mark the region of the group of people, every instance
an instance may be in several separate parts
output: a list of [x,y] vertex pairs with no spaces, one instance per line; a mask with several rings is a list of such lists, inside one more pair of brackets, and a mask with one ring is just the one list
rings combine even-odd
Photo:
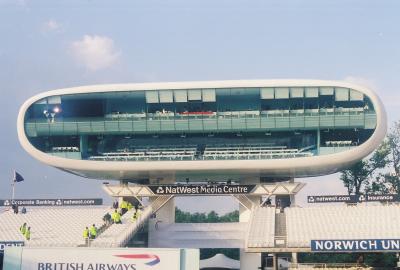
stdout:
[[27,226],[27,223],[24,223],[24,224],[20,226],[20,231],[21,233],[27,241],[29,241],[31,237],[30,238],[31,234],[31,228]]
[[106,226],[108,226],[112,224],[122,224],[121,218],[126,212],[130,211],[133,207],[135,208],[135,212],[131,218],[132,222],[136,222],[136,221],[139,217],[141,213],[141,211],[136,204],[134,207],[129,201],[122,200],[120,204],[116,201],[113,203],[113,207],[114,211],[110,216],[109,212],[104,215],[103,220],[104,221]]
[[[133,207],[132,203],[122,200],[120,204],[116,200],[113,204],[114,211],[110,216],[110,213],[106,213],[103,218],[103,220],[106,226],[108,226],[112,224],[122,224],[122,222],[121,217],[127,212],[133,208]],[[95,239],[97,237],[98,231],[94,223],[92,226],[88,227],[85,228],[83,232],[83,238],[85,239],[86,243],[91,239]],[[135,211],[132,217],[131,218],[132,222],[136,222],[139,218],[141,214],[141,210],[135,204]]]
[[20,212],[22,214],[26,214],[26,212],[27,212],[25,207],[22,207],[21,211],[19,211],[19,208],[17,204],[12,204],[11,208],[12,208],[14,214],[18,214]]
[[83,232],[83,238],[84,238],[86,243],[90,240],[88,239],[92,239],[92,240],[96,238],[97,236],[97,228],[94,223],[92,226],[88,227],[85,228]]

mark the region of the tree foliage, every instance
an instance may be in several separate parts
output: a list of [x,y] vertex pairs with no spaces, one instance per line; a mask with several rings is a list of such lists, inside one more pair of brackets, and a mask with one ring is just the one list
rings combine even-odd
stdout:
[[366,159],[358,162],[346,170],[342,171],[340,177],[348,191],[349,194],[359,195],[363,193],[377,194],[390,193],[400,194],[400,121],[396,121],[393,125],[385,140],[369,159]]
[[387,142],[389,150],[388,161],[388,170],[384,173],[380,175],[380,181],[387,190],[392,193],[400,194],[400,121],[394,122],[394,124],[390,132],[387,137]]
[[232,222],[238,222],[239,220],[239,211],[234,211],[221,216],[220,216],[214,211],[212,211],[208,213],[192,213],[183,211],[178,208],[176,208],[175,213],[175,222],[178,223],[209,223]]
[[[344,184],[347,189],[349,195],[352,194],[358,195],[362,194],[364,189],[368,189],[372,188],[371,183],[373,183],[375,178],[375,173],[381,169],[385,168],[388,162],[389,149],[388,144],[385,140],[380,146],[372,155],[369,159],[361,160],[356,163],[349,168],[341,172],[340,178]],[[379,187],[373,187],[376,189]]]

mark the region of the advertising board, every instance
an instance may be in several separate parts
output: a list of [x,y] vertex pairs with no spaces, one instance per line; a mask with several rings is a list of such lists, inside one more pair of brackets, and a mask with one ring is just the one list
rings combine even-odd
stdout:
[[3,206],[10,206],[14,204],[14,205],[23,206],[64,206],[62,207],[69,206],[83,206],[98,205],[102,205],[104,201],[100,198],[79,198],[73,199],[57,198],[55,199],[14,199],[0,200],[0,207]]
[[367,251],[373,252],[396,251],[400,251],[400,239],[350,239],[346,240],[340,239],[342,240],[311,240],[311,251],[316,252],[369,252]]
[[149,186],[150,190],[155,194],[160,195],[221,195],[244,194],[248,194],[252,192],[256,185],[245,185],[213,184],[192,184],[190,185],[153,185]]
[[[40,248],[13,247],[5,249],[5,253],[4,270],[24,269],[25,270],[123,270],[190,270],[195,269],[185,262],[192,261],[194,266],[198,265],[199,258],[199,254],[198,250],[164,249],[151,249],[121,248],[117,249],[95,248]],[[15,264],[20,261],[20,265]]]
[[400,196],[396,194],[386,194],[376,195],[370,194],[366,194],[364,195],[328,195],[308,196],[307,198],[307,202],[310,203],[335,203],[344,202],[348,203],[369,202],[396,202],[400,201]]

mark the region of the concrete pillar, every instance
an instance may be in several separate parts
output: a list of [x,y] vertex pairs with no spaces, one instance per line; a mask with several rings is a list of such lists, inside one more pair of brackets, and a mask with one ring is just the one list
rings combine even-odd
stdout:
[[261,253],[246,253],[243,248],[240,251],[240,270],[259,270],[261,266]]
[[[246,253],[244,249],[240,249],[240,270],[259,270],[261,266],[261,253]],[[240,204],[239,205],[239,222],[249,222],[251,214],[251,211],[246,208]],[[254,196],[250,197],[249,198],[257,205],[259,205],[261,201],[261,196]]]
[[295,252],[293,252],[292,255],[291,263],[293,264],[297,264],[298,262],[298,254]]
[[278,270],[278,257],[276,253],[274,253],[273,256],[273,265],[272,269],[274,270]]
[[[155,218],[150,218],[149,220],[148,227],[149,225],[148,231],[149,247],[152,247],[150,239],[152,239],[153,232],[154,233],[155,233],[157,229],[169,224],[175,223],[175,198],[172,198],[160,209],[157,211],[156,216]],[[150,198],[150,203],[154,200],[156,199],[154,198]]]

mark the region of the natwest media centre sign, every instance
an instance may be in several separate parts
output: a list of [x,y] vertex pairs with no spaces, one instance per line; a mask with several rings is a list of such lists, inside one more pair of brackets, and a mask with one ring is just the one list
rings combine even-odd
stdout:
[[[32,270],[151,270],[190,270],[199,269],[199,250],[163,249],[136,249],[132,248],[116,249],[75,248],[55,248],[51,249],[37,248],[12,248],[6,248],[4,260],[4,270],[13,270],[17,269]],[[22,262],[17,266],[15,262]]]
[[252,192],[256,185],[244,185],[212,184],[211,185],[205,184],[198,185],[154,185],[149,187],[154,194],[159,195],[221,195],[244,194],[248,194]]

